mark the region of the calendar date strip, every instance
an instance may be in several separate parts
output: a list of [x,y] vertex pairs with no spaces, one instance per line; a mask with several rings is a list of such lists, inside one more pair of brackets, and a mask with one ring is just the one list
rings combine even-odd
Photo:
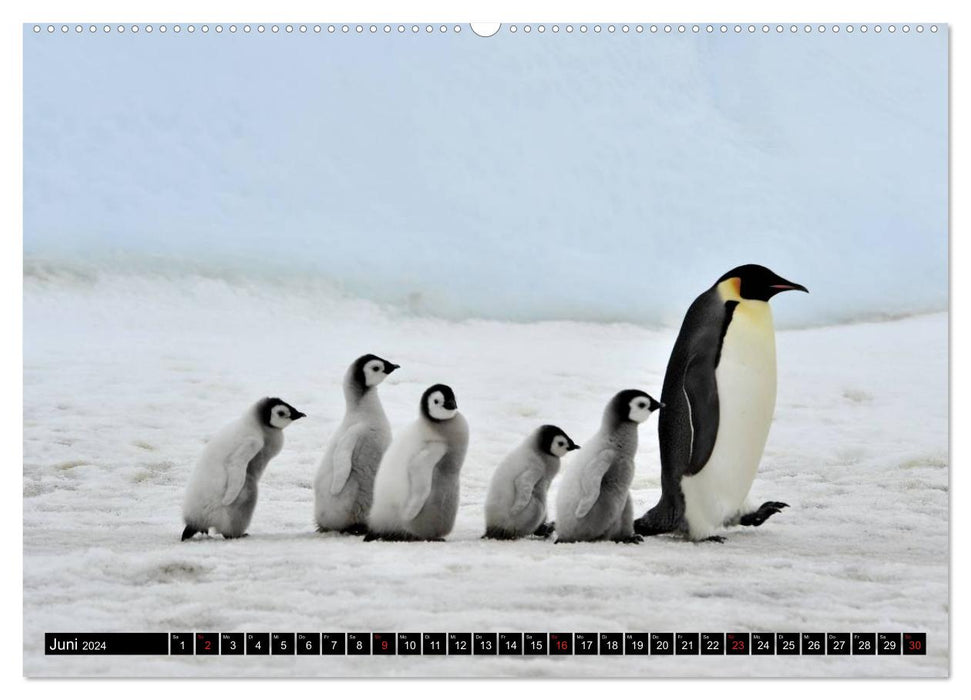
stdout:
[[155,633],[45,633],[45,655],[184,655],[207,656],[261,655],[366,656],[583,656],[751,656],[770,655],[829,656],[926,655],[926,633],[905,632],[889,633],[862,632],[828,633],[804,632],[706,633],[560,633],[556,632],[420,633],[397,632],[249,633],[164,632]]

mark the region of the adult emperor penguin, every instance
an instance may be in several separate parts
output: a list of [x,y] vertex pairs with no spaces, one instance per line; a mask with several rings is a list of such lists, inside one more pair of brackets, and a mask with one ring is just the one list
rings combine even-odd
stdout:
[[226,538],[242,537],[248,528],[257,500],[258,482],[270,460],[281,451],[284,440],[282,430],[291,423],[306,415],[278,398],[263,398],[258,401],[237,420],[224,427],[206,444],[190,478],[183,506],[183,518],[186,526],[182,534],[183,542],[199,532],[206,533],[213,527]]
[[317,472],[314,484],[315,500],[315,520],[319,532],[337,530],[345,533],[358,535],[367,533],[367,516],[371,506],[375,473],[381,460],[391,441],[391,429],[377,393],[377,386],[400,366],[368,353],[354,361],[347,370],[343,382],[346,410],[343,420],[327,447]]
[[634,458],[638,444],[638,426],[649,418],[652,413],[663,405],[641,390],[628,389],[620,392],[613,397],[605,409],[600,430],[565,467],[556,502],[556,542],[566,542],[608,540],[636,543],[643,539],[633,532],[633,508],[629,490],[634,476]]
[[751,264],[731,269],[689,306],[668,364],[661,397],[666,406],[659,418],[662,494],[658,504],[635,522],[635,531],[646,536],[681,530],[692,540],[723,539],[712,534],[723,525],[737,524],[757,526],[788,504],[771,501],[753,509],[746,501],[766,442],[776,400],[776,359],[774,330],[769,300],[779,292],[808,289],[781,277],[763,266]]
[[459,494],[459,476],[468,445],[468,424],[459,412],[453,390],[444,384],[435,384],[422,394],[419,419],[395,438],[382,460],[375,480],[374,497],[368,520],[369,531],[364,540],[440,540],[452,530],[457,513]]
[[562,429],[552,425],[543,425],[535,431],[500,463],[490,482],[485,505],[486,530],[484,538],[499,539],[516,539],[532,535],[547,537],[553,532],[552,525],[545,522],[547,493],[552,480],[560,469],[560,459],[570,451],[580,448]]

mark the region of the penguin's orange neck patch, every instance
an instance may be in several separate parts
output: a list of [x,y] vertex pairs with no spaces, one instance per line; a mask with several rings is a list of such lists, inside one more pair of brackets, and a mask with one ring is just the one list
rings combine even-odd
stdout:
[[718,284],[717,290],[724,301],[742,301],[741,292],[741,279],[737,277],[733,277],[725,280]]

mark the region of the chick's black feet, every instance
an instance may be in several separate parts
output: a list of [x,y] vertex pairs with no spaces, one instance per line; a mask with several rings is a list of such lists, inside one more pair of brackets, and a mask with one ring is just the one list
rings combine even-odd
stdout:
[[340,530],[341,534],[356,536],[366,535],[368,533],[368,529],[365,524],[357,523],[349,526]]
[[544,538],[548,538],[554,533],[555,529],[555,522],[542,523],[534,532],[533,535],[539,537]]

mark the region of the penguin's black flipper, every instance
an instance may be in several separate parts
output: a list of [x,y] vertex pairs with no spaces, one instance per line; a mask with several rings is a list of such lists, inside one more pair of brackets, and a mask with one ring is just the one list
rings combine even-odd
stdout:
[[[682,390],[688,408],[690,439],[691,439],[686,468],[682,474],[693,475],[701,471],[708,461],[713,451],[720,419],[720,408],[715,373],[720,353],[720,344],[715,348],[706,348],[705,352],[694,355],[689,361],[684,374]],[[725,323],[726,329],[731,316],[730,312]]]
[[789,505],[779,502],[765,502],[756,511],[740,516],[739,524],[745,526],[759,526],[774,514],[781,512],[781,509]]
[[190,526],[186,526],[183,532],[181,537],[181,541],[185,541],[191,538],[199,532],[199,531]]

